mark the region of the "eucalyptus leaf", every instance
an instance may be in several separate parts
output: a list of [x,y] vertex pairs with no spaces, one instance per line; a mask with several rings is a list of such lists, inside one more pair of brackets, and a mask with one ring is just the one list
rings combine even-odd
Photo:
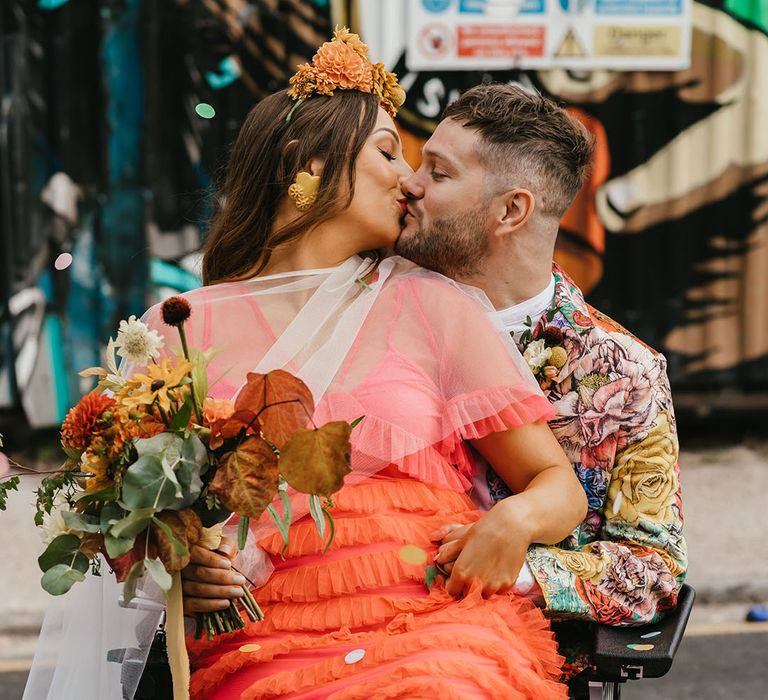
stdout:
[[104,540],[105,548],[108,556],[113,559],[115,559],[127,553],[133,548],[135,541],[135,537],[117,538],[109,534],[104,534]]
[[123,476],[122,501],[131,509],[151,508],[158,511],[174,506],[177,502],[175,485],[167,478],[160,457],[145,454],[129,467]]
[[94,516],[90,516],[72,511],[63,510],[61,512],[64,522],[69,529],[81,532],[94,533],[100,532],[100,525],[98,519]]
[[322,542],[324,539],[326,523],[322,508],[320,497],[315,494],[309,495],[309,507],[310,513],[316,525],[319,534]]
[[289,541],[288,528],[279,514],[272,504],[268,504],[267,511],[274,521],[283,540],[284,545],[283,552],[287,546]]
[[75,534],[62,534],[53,539],[49,544],[44,552],[38,557],[38,561],[41,571],[46,572],[55,565],[64,563],[69,567],[70,563],[75,555],[79,550],[80,544],[80,540]]
[[183,430],[188,426],[192,411],[191,398],[189,398],[174,416],[170,424],[170,430]]
[[250,518],[247,516],[239,516],[238,527],[238,535],[237,539],[238,545],[238,549],[242,551],[246,545],[249,532]]
[[145,558],[143,561],[148,572],[162,590],[167,593],[170,589],[172,584],[172,577],[166,570],[162,562],[156,559]]
[[329,528],[330,529],[329,538],[323,550],[323,555],[327,552],[330,546],[333,541],[335,534],[335,523],[333,518],[331,514],[327,508],[323,507],[322,511],[324,515],[328,520]]
[[123,599],[125,604],[129,603],[136,595],[136,588],[139,581],[145,573],[144,559],[134,563],[129,572],[124,582],[123,595]]
[[185,556],[188,552],[187,547],[174,535],[172,530],[168,525],[158,518],[153,517],[151,520],[156,526],[160,528],[172,544],[178,556]]
[[111,537],[118,539],[133,539],[148,526],[154,512],[153,508],[144,508],[131,511],[126,517],[112,525],[108,531]]
[[100,514],[100,525],[101,531],[106,533],[110,528],[113,525],[124,518],[127,514],[127,510],[116,503],[112,502],[103,507]]
[[56,596],[65,594],[69,591],[74,583],[85,580],[85,573],[69,566],[65,564],[57,564],[45,572],[41,579],[42,588],[52,595]]
[[366,415],[362,415],[355,419],[350,423],[350,427],[353,429],[360,423],[364,420],[365,416]]

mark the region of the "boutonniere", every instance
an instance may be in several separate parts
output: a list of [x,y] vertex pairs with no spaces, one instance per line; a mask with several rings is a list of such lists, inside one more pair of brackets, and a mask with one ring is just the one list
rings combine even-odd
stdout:
[[[568,359],[568,354],[564,346],[564,335],[561,329],[553,325],[547,325],[539,332],[542,325],[538,325],[535,331],[531,330],[532,322],[527,316],[526,323],[529,327],[522,336],[520,342],[523,358],[544,390],[549,389],[552,383],[556,380],[560,370],[566,363]],[[534,334],[540,336],[535,339]]]

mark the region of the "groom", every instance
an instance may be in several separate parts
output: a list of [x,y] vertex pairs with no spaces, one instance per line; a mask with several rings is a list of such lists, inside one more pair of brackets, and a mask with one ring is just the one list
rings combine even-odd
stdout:
[[[674,606],[686,571],[686,546],[683,536],[676,432],[665,358],[586,303],[580,290],[552,260],[560,219],[580,189],[592,152],[592,141],[581,124],[549,99],[510,85],[484,85],[472,88],[445,109],[443,119],[423,149],[422,165],[403,185],[410,202],[396,252],[423,266],[484,290],[496,309],[497,320],[513,337],[558,414],[549,424],[571,461],[588,497],[589,514],[571,536],[557,546],[532,545],[516,589],[538,601],[552,618],[629,625],[649,623]],[[579,646],[586,633],[570,622],[559,641],[572,675],[587,666],[586,650]],[[473,495],[486,507],[509,495],[505,484],[482,464]],[[438,560],[448,572],[461,550],[467,528],[448,525]]]

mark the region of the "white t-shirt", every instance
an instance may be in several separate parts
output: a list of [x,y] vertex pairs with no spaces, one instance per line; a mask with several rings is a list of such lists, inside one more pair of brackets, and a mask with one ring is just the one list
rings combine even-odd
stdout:
[[515,341],[519,341],[520,336],[528,327],[525,322],[528,316],[532,321],[534,326],[547,311],[551,305],[554,297],[555,287],[555,279],[553,275],[546,288],[536,295],[516,305],[496,311],[494,315],[504,328],[513,335]]

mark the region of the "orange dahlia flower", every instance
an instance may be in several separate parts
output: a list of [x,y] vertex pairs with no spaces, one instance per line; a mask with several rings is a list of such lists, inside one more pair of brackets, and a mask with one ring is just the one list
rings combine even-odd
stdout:
[[104,395],[95,390],[82,398],[67,414],[61,428],[61,442],[64,447],[81,451],[86,450],[90,445],[95,435],[103,429],[104,417],[105,412],[114,410],[117,402],[112,398]]
[[323,43],[313,58],[313,64],[317,70],[326,74],[329,80],[342,89],[355,89],[365,92],[370,92],[372,87],[372,81],[370,63],[363,58],[353,47],[346,43],[336,41]]

